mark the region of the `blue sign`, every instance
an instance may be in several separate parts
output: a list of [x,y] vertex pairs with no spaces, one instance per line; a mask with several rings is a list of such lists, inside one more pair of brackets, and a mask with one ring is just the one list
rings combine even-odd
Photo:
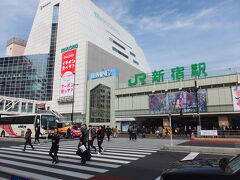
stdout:
[[119,76],[119,72],[118,69],[110,69],[112,70],[107,70],[93,73],[89,74],[89,80],[99,79],[109,77],[115,76]]
[[26,128],[26,126],[24,125],[19,125],[18,128]]

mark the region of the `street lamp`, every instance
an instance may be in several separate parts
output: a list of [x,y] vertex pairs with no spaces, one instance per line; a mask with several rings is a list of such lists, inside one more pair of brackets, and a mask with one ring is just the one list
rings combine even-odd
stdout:
[[200,137],[201,127],[201,120],[199,108],[199,104],[198,93],[199,88],[198,88],[196,79],[194,79],[194,89],[188,89],[187,91],[188,93],[193,92],[194,92],[194,93],[196,100],[196,109],[197,107],[196,111],[197,109],[198,121],[197,136]]
[[80,84],[76,84],[75,81],[75,73],[73,73],[74,77],[73,90],[73,95],[72,106],[71,119],[72,124],[73,124],[73,120],[74,108],[74,104],[75,100],[74,102],[75,96],[75,85],[79,85]]

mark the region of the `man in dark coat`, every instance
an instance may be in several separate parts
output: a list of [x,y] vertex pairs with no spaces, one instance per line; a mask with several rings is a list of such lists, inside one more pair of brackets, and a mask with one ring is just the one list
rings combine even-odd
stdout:
[[86,124],[83,124],[81,128],[81,135],[82,133],[81,140],[82,142],[85,146],[86,148],[87,136],[87,128]]
[[104,137],[104,132],[101,125],[100,127],[99,125],[97,133],[97,138],[99,150],[98,155],[99,155],[103,152],[103,148],[101,147]]
[[42,133],[40,131],[40,127],[37,127],[36,130],[35,135],[35,139],[34,144],[35,144],[37,140],[40,145],[39,137],[41,133],[42,136]]
[[87,133],[88,147],[89,152],[91,147],[94,148],[94,149],[96,153],[96,148],[93,144],[94,140],[96,136],[96,132],[95,131],[92,127],[92,125],[89,125],[89,130],[88,128]]
[[112,134],[112,130],[108,125],[107,128],[105,130],[108,140],[109,142],[110,140],[110,135]]
[[31,142],[31,133],[32,135],[31,129],[28,128],[25,134],[25,141],[26,139],[25,145],[23,151],[25,151],[27,143],[28,144],[32,147],[32,150],[34,150],[34,148]]
[[[55,129],[54,134],[52,137],[52,144],[51,148],[49,152],[49,154],[52,158],[52,163],[56,163],[54,164],[58,163],[58,157],[57,155],[59,147],[60,136],[57,130],[56,131]],[[54,152],[54,156],[53,154]]]

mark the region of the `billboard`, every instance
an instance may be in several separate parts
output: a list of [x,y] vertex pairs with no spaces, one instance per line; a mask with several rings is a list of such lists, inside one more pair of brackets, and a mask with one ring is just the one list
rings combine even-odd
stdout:
[[240,87],[236,86],[234,87],[232,87],[232,95],[233,101],[234,111],[240,111]]
[[69,96],[73,96],[73,92],[75,75],[76,59],[76,53],[77,49],[72,49],[74,50],[67,51],[63,53],[62,54],[62,58],[61,73],[60,94],[60,98],[69,97]]
[[[149,106],[150,114],[161,114],[176,113],[180,113],[181,111],[184,113],[192,113],[197,112],[197,101],[195,92],[173,92],[171,93],[165,93],[159,94],[149,95]],[[206,112],[207,110],[206,97],[206,90],[198,90],[198,100],[199,112]]]

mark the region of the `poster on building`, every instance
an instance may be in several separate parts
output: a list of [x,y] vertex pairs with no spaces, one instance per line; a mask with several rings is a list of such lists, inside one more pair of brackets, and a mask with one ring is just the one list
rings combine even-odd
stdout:
[[61,76],[60,93],[60,98],[66,97],[73,96],[74,81],[76,61],[76,49],[75,49],[62,53],[62,59],[61,72]]
[[240,111],[240,87],[238,86],[234,86],[236,87],[232,87],[232,95],[233,101],[234,111]]
[[[195,92],[170,92],[172,93],[159,94],[149,95],[149,106],[150,114],[163,114],[176,113],[180,113],[181,111],[184,113],[192,113],[197,112],[197,100]],[[206,90],[198,90],[198,102],[199,112],[206,112],[207,110],[206,97]]]

